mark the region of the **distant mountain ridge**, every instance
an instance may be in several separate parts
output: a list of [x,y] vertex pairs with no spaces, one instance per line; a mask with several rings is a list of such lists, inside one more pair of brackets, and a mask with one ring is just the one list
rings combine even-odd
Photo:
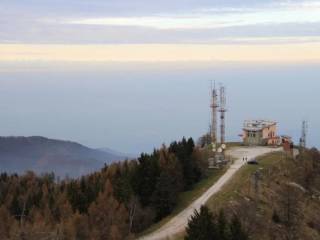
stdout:
[[26,171],[31,170],[39,174],[47,172],[53,172],[58,176],[63,177],[67,176],[74,177],[78,177],[96,170],[104,166],[105,163],[108,164],[115,161],[119,161],[125,159],[125,156],[104,150],[93,149],[75,142],[51,139],[39,136],[34,136],[30,137],[0,137],[0,172],[18,173],[20,174]]

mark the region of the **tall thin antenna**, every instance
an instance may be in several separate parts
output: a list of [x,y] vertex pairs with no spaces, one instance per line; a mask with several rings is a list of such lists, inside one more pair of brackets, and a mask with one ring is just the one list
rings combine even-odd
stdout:
[[215,88],[215,81],[214,84],[214,88],[211,90],[212,94],[212,99],[211,104],[212,114],[211,119],[212,117],[211,130],[211,138],[212,144],[214,148],[216,147],[217,139],[217,110],[219,106],[218,104],[217,95],[218,97],[217,92]]
[[227,110],[226,107],[226,93],[225,88],[222,84],[220,87],[220,106],[219,110],[220,114],[220,140],[221,144],[224,144],[225,142],[225,114]]
[[305,119],[302,123],[302,131],[300,141],[300,148],[304,149],[305,147],[306,149],[306,141],[308,128],[308,124],[306,120]]

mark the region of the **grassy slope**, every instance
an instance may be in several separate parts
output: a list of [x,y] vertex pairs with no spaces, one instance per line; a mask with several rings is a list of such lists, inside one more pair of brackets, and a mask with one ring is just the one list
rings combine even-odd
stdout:
[[245,166],[239,170],[231,180],[224,186],[222,190],[209,199],[206,205],[213,210],[217,210],[224,206],[225,202],[234,200],[241,194],[238,190],[242,189],[247,184],[251,181],[251,177],[254,172],[261,168],[266,169],[270,168],[272,166],[276,165],[278,161],[282,158],[282,153],[272,153],[258,158],[259,165],[249,165]]
[[[248,229],[253,239],[265,240],[270,239],[280,239],[273,237],[278,237],[284,234],[284,225],[276,223],[272,220],[273,213],[281,208],[280,202],[281,196],[281,192],[286,182],[291,181],[297,182],[295,175],[288,177],[290,170],[296,168],[296,165],[292,159],[288,158],[282,153],[273,153],[259,158],[259,165],[248,165],[239,170],[229,183],[224,186],[222,190],[210,199],[206,204],[212,211],[217,212],[222,208],[230,217],[233,213],[237,213],[242,219],[246,228]],[[304,240],[311,239],[320,239],[320,231],[309,227],[309,223],[314,223],[319,221],[320,205],[319,200],[313,199],[306,193],[303,197],[301,207],[299,207],[303,219],[299,225],[301,225],[301,233]],[[256,191],[253,174],[258,170],[261,175],[258,194]]]

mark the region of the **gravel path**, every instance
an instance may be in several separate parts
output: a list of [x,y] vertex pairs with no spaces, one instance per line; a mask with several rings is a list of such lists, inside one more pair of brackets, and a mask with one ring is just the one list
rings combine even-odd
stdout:
[[190,217],[194,212],[195,209],[199,210],[201,206],[205,204],[211,196],[217,193],[232,177],[245,163],[247,162],[243,161],[243,157],[247,157],[248,159],[252,159],[270,152],[281,151],[283,148],[254,147],[234,147],[227,151],[227,155],[228,155],[235,159],[234,163],[232,164],[223,176],[202,195],[181,212],[177,215],[172,218],[171,220],[155,231],[138,239],[143,240],[155,240],[170,239],[170,237],[183,231],[184,231]]

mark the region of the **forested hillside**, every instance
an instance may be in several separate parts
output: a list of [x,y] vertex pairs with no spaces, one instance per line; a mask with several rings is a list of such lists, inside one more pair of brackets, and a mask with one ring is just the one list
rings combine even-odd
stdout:
[[[190,189],[206,176],[207,161],[203,154],[194,144],[192,138],[183,140],[155,150],[152,154],[142,154],[138,159],[111,164],[92,174],[76,179],[57,180],[53,174],[39,176],[31,172],[21,175],[2,173],[0,177],[0,239],[53,240],[59,239],[74,240],[102,240],[132,239],[147,228],[170,214],[176,206],[179,194]],[[207,203],[208,209],[203,209],[190,220],[186,239],[208,239],[215,235],[215,239],[238,239],[241,234],[241,239],[268,240],[320,239],[320,217],[320,154],[316,149],[306,150],[295,159],[283,153],[272,154],[261,158],[258,165],[243,167],[224,188]]]
[[67,176],[72,177],[78,177],[92,172],[101,169],[105,163],[109,163],[116,161],[123,160],[127,157],[111,152],[93,149],[82,145],[75,142],[58,140],[37,136],[31,137],[0,137],[0,172],[15,173],[21,174],[28,170],[34,171],[35,173],[39,174],[47,172],[54,172],[55,175],[63,178]]
[[97,240],[118,239],[131,239],[136,234],[144,230],[151,225],[171,213],[177,202],[177,196],[180,192],[190,189],[196,183],[205,176],[206,162],[202,161],[201,154],[191,138],[187,140],[183,138],[181,142],[174,142],[168,147],[163,146],[151,154],[143,154],[136,160],[114,163],[92,174],[73,180],[56,181],[53,174],[38,176],[31,172],[20,176],[2,173],[0,177],[0,239],[26,239],[30,240],[53,239],[73,239],[82,240],[93,239]]

